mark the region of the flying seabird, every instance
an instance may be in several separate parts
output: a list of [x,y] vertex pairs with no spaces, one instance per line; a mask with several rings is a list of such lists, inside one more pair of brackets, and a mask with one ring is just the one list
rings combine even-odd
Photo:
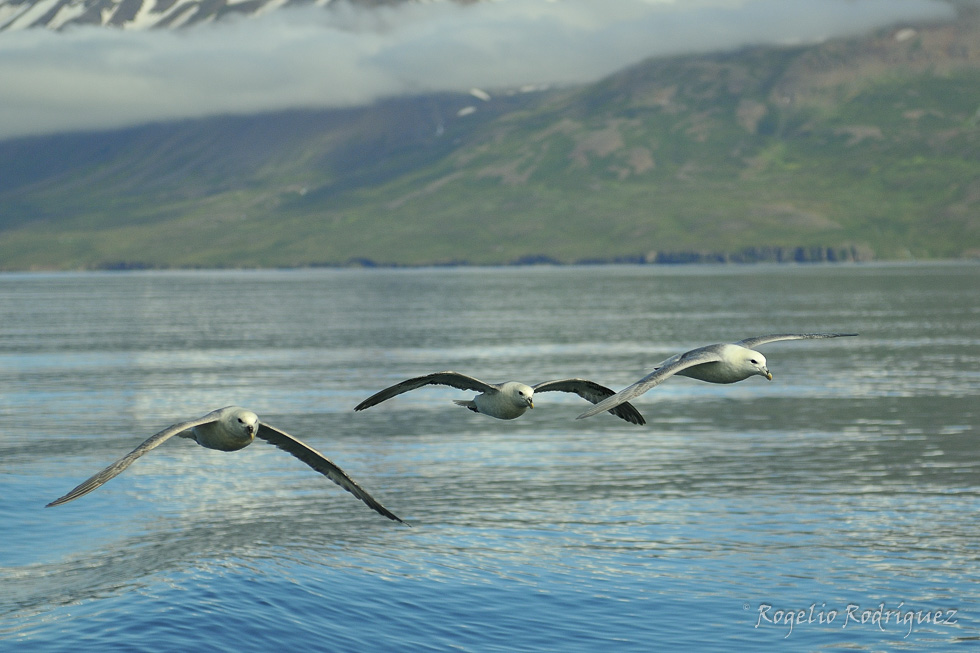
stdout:
[[223,451],[235,451],[250,445],[256,436],[293,455],[349,492],[382,515],[398,522],[403,521],[371,496],[340,468],[320,453],[296,438],[267,424],[261,422],[255,412],[236,406],[229,406],[211,412],[199,418],[174,424],[149,438],[125,456],[79,485],[65,495],[49,503],[46,507],[56,506],[74,500],[96,489],[122,472],[137,459],[174,436],[192,439],[203,447]]
[[[531,386],[513,381],[496,384],[485,382],[470,376],[451,371],[443,371],[409,379],[384,389],[358,404],[353,410],[361,411],[400,394],[428,385],[444,385],[463,390],[472,390],[480,393],[471,400],[453,400],[457,404],[478,413],[505,420],[515,419],[533,407],[534,393],[560,391],[574,393],[594,404],[614,395],[612,390],[594,382],[577,378],[550,381]],[[641,425],[646,422],[641,414],[629,403],[615,406],[610,412],[630,423]]]
[[672,376],[679,375],[713,383],[735,383],[756,374],[772,380],[765,356],[752,348],[773,341],[835,338],[859,335],[851,333],[810,334],[775,334],[752,337],[730,344],[726,343],[703,346],[671,357],[660,363],[653,372],[628,387],[601,401],[577,417],[581,419],[609,410],[613,411],[622,404],[646,392]]

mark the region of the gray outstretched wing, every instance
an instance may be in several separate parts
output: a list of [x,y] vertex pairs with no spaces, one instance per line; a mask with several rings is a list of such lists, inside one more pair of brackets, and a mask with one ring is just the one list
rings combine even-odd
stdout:
[[705,363],[722,361],[717,345],[710,345],[673,356],[660,363],[653,372],[626,388],[600,402],[585,412],[579,415],[577,419],[587,418],[604,411],[610,410],[646,392],[684,369]]
[[96,489],[122,472],[137,459],[172,437],[190,428],[216,420],[218,411],[213,411],[200,418],[175,424],[157,433],[146,440],[128,454],[103,470],[94,475],[63,496],[46,505],[46,507],[56,506],[78,498]]
[[428,385],[444,385],[463,390],[472,390],[480,392],[492,392],[498,389],[495,385],[489,384],[472,377],[452,371],[443,371],[409,379],[396,384],[382,390],[363,401],[354,408],[355,411],[363,410],[400,394]]
[[260,423],[257,436],[294,456],[325,476],[382,515],[390,519],[404,523],[402,519],[396,516],[375,499],[340,468],[323,455],[308,445],[284,432],[274,428],[264,423]]
[[[533,386],[534,393],[553,391],[558,391],[574,393],[592,403],[596,404],[615,394],[613,390],[594,382],[584,379],[572,378],[570,379],[548,381]],[[632,404],[624,403],[613,408],[609,412],[628,422],[639,425],[645,424],[645,420],[639,412]]]
[[774,334],[752,337],[739,341],[735,344],[751,349],[761,345],[776,341],[791,340],[821,339],[841,337],[857,336],[859,334],[853,333],[813,333],[809,334]]

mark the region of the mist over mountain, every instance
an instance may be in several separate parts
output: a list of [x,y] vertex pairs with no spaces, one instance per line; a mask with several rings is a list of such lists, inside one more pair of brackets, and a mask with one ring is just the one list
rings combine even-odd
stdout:
[[[980,20],[974,3],[957,3],[955,19],[894,23],[862,35],[789,45],[753,45],[711,53],[653,57],[584,83],[461,85],[462,76],[447,90],[391,93],[331,108],[318,106],[221,111],[104,128],[0,138],[0,270],[127,267],[486,264],[548,262],[818,261],[964,257],[980,255]],[[420,51],[402,41],[405,57],[393,57],[390,44],[376,51],[409,79]],[[29,28],[0,35],[0,43],[19,35],[70,36]],[[164,30],[168,38],[182,38],[180,30]],[[124,60],[143,51],[123,48]]]
[[265,14],[282,9],[313,6],[322,7],[337,1],[370,8],[386,5],[394,5],[415,0],[0,0],[0,31],[39,28],[55,30],[84,26],[102,26],[129,29],[166,29],[183,28],[210,22]]
[[[443,0],[386,4],[334,0],[324,5],[287,3],[161,0],[0,0],[0,94],[0,137],[134,126],[153,122],[227,114],[244,115],[290,109],[318,109],[360,106],[388,98],[447,92],[467,92],[474,87],[494,92],[591,83],[648,58],[730,50],[750,45],[818,43],[834,37],[858,35],[872,29],[954,19],[957,6],[942,0],[637,0],[500,0],[465,3]],[[207,15],[201,19],[164,22],[185,6]],[[68,8],[100,18],[97,24],[66,22]]]

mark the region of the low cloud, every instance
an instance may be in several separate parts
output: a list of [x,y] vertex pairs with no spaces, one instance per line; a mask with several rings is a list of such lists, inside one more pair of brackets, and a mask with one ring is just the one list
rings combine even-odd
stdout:
[[155,121],[229,113],[244,114],[290,108],[321,108],[366,104],[383,97],[437,91],[589,82],[651,56],[730,49],[747,44],[812,42],[902,22],[954,18],[952,5],[938,0],[614,0],[499,0],[462,6],[448,2],[412,3],[369,10],[338,3],[322,8],[285,9],[260,16],[178,30],[137,31],[90,27],[56,32],[34,29],[0,33],[0,138],[71,130],[112,128]]

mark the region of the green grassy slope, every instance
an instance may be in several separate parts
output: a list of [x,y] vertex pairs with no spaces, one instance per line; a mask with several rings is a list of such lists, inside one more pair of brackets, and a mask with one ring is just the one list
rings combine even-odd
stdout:
[[[790,49],[758,48],[722,55],[650,61],[588,87],[500,97],[486,103],[473,98],[445,96],[393,101],[366,109],[203,120],[107,133],[0,142],[0,269],[100,267],[118,265],[175,266],[286,266],[371,261],[384,264],[495,263],[548,260],[782,260],[944,258],[980,255],[980,20],[969,12],[953,25],[921,27],[913,34],[887,30],[865,38]],[[470,104],[478,111],[459,118],[457,112]]]

